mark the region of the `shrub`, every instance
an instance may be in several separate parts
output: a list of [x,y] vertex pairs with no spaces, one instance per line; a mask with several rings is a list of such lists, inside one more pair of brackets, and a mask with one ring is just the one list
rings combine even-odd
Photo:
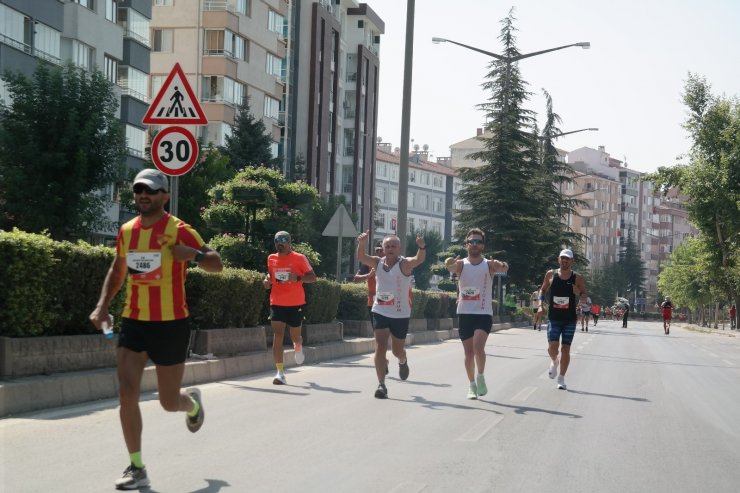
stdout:
[[306,292],[305,323],[310,324],[330,322],[336,317],[340,300],[340,295],[341,291],[340,284],[326,279],[319,279],[314,283],[304,284],[305,294]]
[[267,296],[262,284],[263,275],[255,271],[226,268],[220,273],[209,273],[197,268],[189,269],[186,281],[186,293],[192,321],[195,328],[203,330],[217,328],[240,327],[254,326],[259,324],[262,312],[267,300]]
[[444,279],[438,282],[438,288],[442,291],[456,293],[457,289],[457,282],[449,279]]
[[429,293],[418,289],[412,289],[412,309],[411,318],[425,318],[426,306],[428,302],[428,297]]
[[54,242],[47,235],[26,233],[16,229],[11,232],[0,231],[0,270],[0,336],[17,336],[40,335],[54,319],[53,301],[47,286],[50,281],[54,263],[53,256]]
[[368,320],[369,318],[367,307],[367,284],[350,284],[346,283],[340,285],[340,301],[336,318],[342,320]]
[[[98,332],[88,318],[98,301],[105,278],[115,256],[115,249],[107,247],[90,245],[84,242],[72,243],[67,241],[53,244],[53,255],[55,260],[50,281],[47,287],[52,298],[54,317],[44,334],[55,335],[94,334]],[[120,327],[120,316],[125,298],[125,284],[110,304],[109,311],[115,318],[115,325]]]

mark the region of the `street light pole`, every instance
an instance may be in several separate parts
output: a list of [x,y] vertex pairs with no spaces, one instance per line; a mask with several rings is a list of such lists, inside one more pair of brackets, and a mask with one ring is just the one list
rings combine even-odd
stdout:
[[410,120],[412,79],[413,45],[415,4],[415,0],[407,0],[407,10],[403,91],[400,154],[399,169],[399,186],[398,207],[397,228],[396,233],[400,241],[400,253],[405,255],[405,248],[407,233],[407,220],[409,160]]
[[580,47],[584,49],[590,49],[590,42],[581,42],[560,46],[553,48],[538,51],[526,54],[522,54],[512,57],[508,57],[484,50],[448,39],[437,37],[432,37],[432,43],[437,44],[447,42],[484,54],[498,60],[505,62],[509,64],[523,59],[572,47]]

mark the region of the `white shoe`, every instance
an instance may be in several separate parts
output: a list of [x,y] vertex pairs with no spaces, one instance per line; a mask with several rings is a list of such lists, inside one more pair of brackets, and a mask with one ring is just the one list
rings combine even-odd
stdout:
[[283,385],[287,384],[287,381],[284,372],[282,372],[278,371],[275,376],[273,380],[273,384],[276,385]]
[[295,361],[297,365],[301,365],[303,364],[305,360],[305,356],[302,349],[302,345],[300,346],[301,350],[295,350],[296,346],[294,343],[294,353]]
[[564,380],[564,376],[560,375],[559,374],[557,381],[557,388],[563,390],[567,390],[567,387]]
[[484,376],[483,374],[478,374],[476,382],[477,392],[478,396],[485,396],[488,392],[488,391]]
[[477,399],[477,388],[476,383],[472,382],[471,381],[467,394],[467,399],[468,399],[472,400]]
[[557,376],[558,372],[558,360],[554,360],[556,361],[551,361],[550,366],[548,371],[548,375],[550,379],[554,379]]

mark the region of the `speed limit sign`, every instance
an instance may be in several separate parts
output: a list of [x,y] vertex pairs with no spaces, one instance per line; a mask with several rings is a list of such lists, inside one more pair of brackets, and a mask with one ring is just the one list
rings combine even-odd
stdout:
[[176,126],[172,126],[161,131],[153,138],[151,149],[151,153],[152,161],[159,170],[170,176],[179,176],[185,174],[193,167],[197,160],[199,151],[196,139],[189,131],[182,127]]

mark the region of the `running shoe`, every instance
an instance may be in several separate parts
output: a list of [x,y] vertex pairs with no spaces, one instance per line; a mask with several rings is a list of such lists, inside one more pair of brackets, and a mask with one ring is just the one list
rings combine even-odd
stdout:
[[478,395],[478,390],[475,382],[470,382],[469,387],[467,394],[467,399],[472,400],[473,400],[477,399]]
[[198,412],[195,416],[191,417],[186,414],[186,425],[189,431],[193,433],[197,432],[201,427],[204,421],[204,408],[201,397],[200,390],[198,389],[190,389],[186,391],[186,392],[189,397],[198,403],[199,408]]
[[586,327],[585,332],[588,332],[588,327]]
[[401,380],[405,380],[408,378],[409,374],[409,370],[408,361],[404,362],[406,363],[399,363],[399,376]]
[[564,376],[560,375],[557,380],[557,388],[563,390],[567,390],[567,387],[564,380]]
[[302,349],[302,345],[294,344],[294,353],[295,361],[297,365],[301,365],[303,364],[305,360],[305,356]]
[[273,380],[273,384],[276,385],[283,385],[287,384],[287,381],[284,372],[278,371],[275,376]]
[[553,361],[551,360],[550,366],[548,371],[548,375],[550,379],[554,379],[557,375],[558,367],[558,362],[557,360]]
[[121,478],[115,481],[115,488],[121,490],[133,490],[148,486],[150,482],[147,476],[146,467],[138,468],[131,464],[125,470]]
[[477,392],[478,396],[484,396],[486,395],[488,390],[486,385],[485,378],[483,374],[478,374],[477,379]]
[[387,389],[384,383],[380,383],[377,388],[375,392],[375,398],[381,399],[385,399],[389,396],[388,395]]

